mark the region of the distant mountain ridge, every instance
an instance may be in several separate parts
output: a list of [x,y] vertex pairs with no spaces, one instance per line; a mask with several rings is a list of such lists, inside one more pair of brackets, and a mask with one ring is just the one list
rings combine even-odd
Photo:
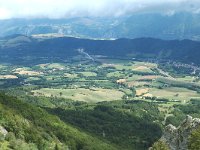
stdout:
[[113,18],[109,17],[99,18],[93,18],[87,17],[81,18],[59,19],[18,19],[0,20],[0,35],[1,37],[14,34],[21,34],[29,36],[31,35],[46,34],[55,34],[69,36],[73,37],[88,38],[106,39],[129,38],[134,38],[149,37],[169,40],[176,39],[183,39],[200,40],[200,15],[191,13],[182,12],[171,15],[165,15],[153,13],[136,13],[132,15],[124,17]]
[[158,59],[165,59],[181,61],[187,63],[191,63],[200,64],[199,55],[200,57],[200,42],[193,41],[189,40],[164,40],[149,38],[128,39],[106,40],[96,40],[84,39],[68,37],[52,38],[46,39],[37,39],[32,37],[22,36],[10,36],[0,40],[0,57],[8,59],[12,58],[29,57],[33,57],[37,58],[41,57],[56,58],[54,57],[66,58],[74,56],[81,55],[77,49],[82,48],[86,52],[91,55],[101,55],[107,57],[133,59],[131,58]]

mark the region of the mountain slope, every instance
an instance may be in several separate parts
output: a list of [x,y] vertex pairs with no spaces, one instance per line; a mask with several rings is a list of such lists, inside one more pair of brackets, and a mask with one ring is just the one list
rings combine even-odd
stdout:
[[99,18],[91,18],[87,17],[83,18],[56,19],[20,19],[0,20],[0,36],[5,36],[15,34],[23,34],[28,36],[32,35],[43,34],[55,34],[75,37],[90,38],[96,38],[100,39],[103,38],[107,39],[114,38],[135,38],[148,37],[164,39],[170,40],[175,39],[185,39],[200,40],[200,25],[199,23],[200,19],[200,15],[193,13],[182,12],[168,15],[153,13],[135,13],[129,16],[125,16],[113,18],[109,17]]
[[101,55],[109,57],[122,58],[126,58],[130,59],[134,58],[159,59],[167,59],[181,61],[187,63],[193,63],[200,64],[199,55],[200,57],[200,42],[197,42],[189,40],[175,40],[169,41],[149,38],[129,39],[107,40],[94,40],[73,38],[69,38],[65,37],[61,38],[37,39],[25,36],[16,36],[18,37],[2,39],[0,42],[0,48],[1,60],[9,61],[9,59],[19,59],[22,57],[29,57],[38,59],[40,57],[56,58],[57,57],[61,58],[66,59],[70,57],[80,55],[80,53],[77,49],[81,48],[90,55]]
[[46,149],[53,150],[57,148],[64,149],[70,149],[74,150],[79,149],[93,149],[97,150],[104,149],[117,149],[111,145],[104,142],[96,138],[86,134],[66,124],[61,121],[56,117],[49,114],[43,110],[34,106],[20,101],[13,97],[9,97],[1,93],[0,94],[0,115],[1,113],[0,121],[0,125],[8,132],[4,140],[1,133],[0,135],[1,137],[0,144],[0,148],[4,150],[5,149],[36,149],[42,150]]
[[119,146],[120,146],[120,149],[129,150],[142,150],[146,149],[151,146],[153,142],[157,140],[161,136],[162,132],[161,128],[158,122],[163,119],[161,114],[156,104],[139,101],[114,101],[112,102],[104,102],[96,104],[93,106],[84,104],[79,106],[76,106],[73,110],[72,108],[68,109],[64,109],[60,108],[50,109],[49,112],[54,114],[60,117],[60,119],[71,124],[76,127],[77,127],[98,137],[106,140]]
[[199,29],[200,27],[198,21],[200,18],[199,14],[194,14],[183,12],[181,13],[176,13],[172,15],[152,14],[136,14],[131,16],[121,23],[112,29],[113,32],[116,33],[116,37],[125,37],[129,38],[146,37],[152,37],[162,39],[166,39],[170,40],[175,39],[188,39],[199,40],[200,38],[200,34]]

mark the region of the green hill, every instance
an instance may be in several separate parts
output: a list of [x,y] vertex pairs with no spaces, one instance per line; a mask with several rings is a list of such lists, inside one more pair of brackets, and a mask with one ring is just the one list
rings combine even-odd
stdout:
[[[139,150],[148,149],[153,143],[159,139],[162,133],[162,130],[159,124],[163,118],[156,104],[136,101],[121,101],[105,102],[94,104],[78,103],[74,103],[68,107],[62,108],[45,108],[47,111],[33,104],[29,104],[13,97],[7,96],[4,94],[0,93],[0,149],[5,150],[9,149],[24,150],[47,150],[58,150],[56,149],[64,150],[68,149],[77,150],[113,150],[117,149],[132,150]],[[4,129],[8,133],[4,137]]]
[[77,50],[81,48],[90,55],[96,55],[105,56],[111,58],[130,59],[134,58],[139,59],[161,59],[179,61],[186,63],[191,63],[200,64],[199,56],[200,54],[200,42],[188,40],[176,40],[170,41],[150,38],[128,39],[106,40],[94,40],[74,38],[65,37],[61,38],[39,39],[31,38],[31,37],[15,35],[15,36],[4,38],[0,41],[0,54],[1,62],[11,62],[16,64],[23,63],[27,64],[27,62],[32,63],[42,61],[41,58],[50,58],[53,60],[66,59],[77,56],[82,54]]
[[88,149],[95,150],[107,149],[112,150],[117,149],[115,147],[87,134],[80,131],[61,121],[59,118],[49,114],[45,111],[32,105],[22,102],[13,97],[7,96],[1,93],[0,96],[0,123],[1,127],[5,129],[8,132],[4,138],[1,130],[0,149],[5,150],[9,149],[24,150],[38,150],[36,149],[43,150],[47,149],[49,150],[65,149],[79,150],[77,149],[88,150]]

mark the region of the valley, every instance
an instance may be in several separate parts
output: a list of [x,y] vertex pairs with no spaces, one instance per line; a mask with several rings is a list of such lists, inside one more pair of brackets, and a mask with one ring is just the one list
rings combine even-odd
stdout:
[[167,64],[162,62],[158,63],[152,61],[148,62],[144,60],[126,60],[103,58],[97,57],[94,62],[80,55],[79,58],[70,59],[71,62],[63,62],[27,65],[23,65],[1,64],[0,71],[1,69],[0,83],[2,89],[6,88],[16,90],[14,89],[22,88],[27,95],[35,97],[56,97],[63,98],[75,101],[94,102],[94,103],[103,101],[124,100],[140,100],[153,102],[163,104],[161,105],[166,105],[178,103],[186,103],[192,100],[196,100],[200,99],[200,95],[199,91],[200,85],[200,81],[197,70],[195,75],[193,72],[193,67],[185,66],[185,72],[179,73],[173,71],[174,67],[181,67],[176,65],[176,63],[168,64],[168,68],[162,64]]
[[196,0],[169,0],[165,1],[151,0],[89,0],[85,1],[77,0],[6,0],[0,0],[0,150],[200,150],[200,43],[200,2]]

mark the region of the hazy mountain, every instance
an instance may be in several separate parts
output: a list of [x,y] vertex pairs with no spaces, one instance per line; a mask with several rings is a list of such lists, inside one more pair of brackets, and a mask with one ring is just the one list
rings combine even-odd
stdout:
[[132,15],[124,17],[116,18],[84,18],[62,19],[20,19],[0,20],[0,36],[5,36],[15,34],[33,35],[34,34],[58,34],[68,36],[87,38],[123,38],[133,38],[148,37],[164,39],[187,39],[200,40],[200,23],[200,14],[184,13],[179,13],[172,15],[166,15],[149,13],[141,14],[137,13]]
[[182,13],[177,13],[177,14],[166,16],[168,15],[152,14],[139,14],[131,16],[124,21],[126,22],[121,23],[111,30],[116,33],[117,37],[126,37],[130,38],[145,37],[151,37],[163,39],[190,39],[199,40],[200,30],[199,31],[200,26],[199,22],[200,18],[200,14]]
[[0,35],[2,36],[6,36],[14,34],[32,35],[37,34],[58,34],[62,35],[79,37],[90,38],[97,38],[108,37],[108,38],[112,37],[112,35],[108,35],[106,34],[108,30],[109,30],[120,23],[123,19],[123,18],[114,19],[110,18],[75,18],[71,19],[19,19],[1,20],[0,23]]

